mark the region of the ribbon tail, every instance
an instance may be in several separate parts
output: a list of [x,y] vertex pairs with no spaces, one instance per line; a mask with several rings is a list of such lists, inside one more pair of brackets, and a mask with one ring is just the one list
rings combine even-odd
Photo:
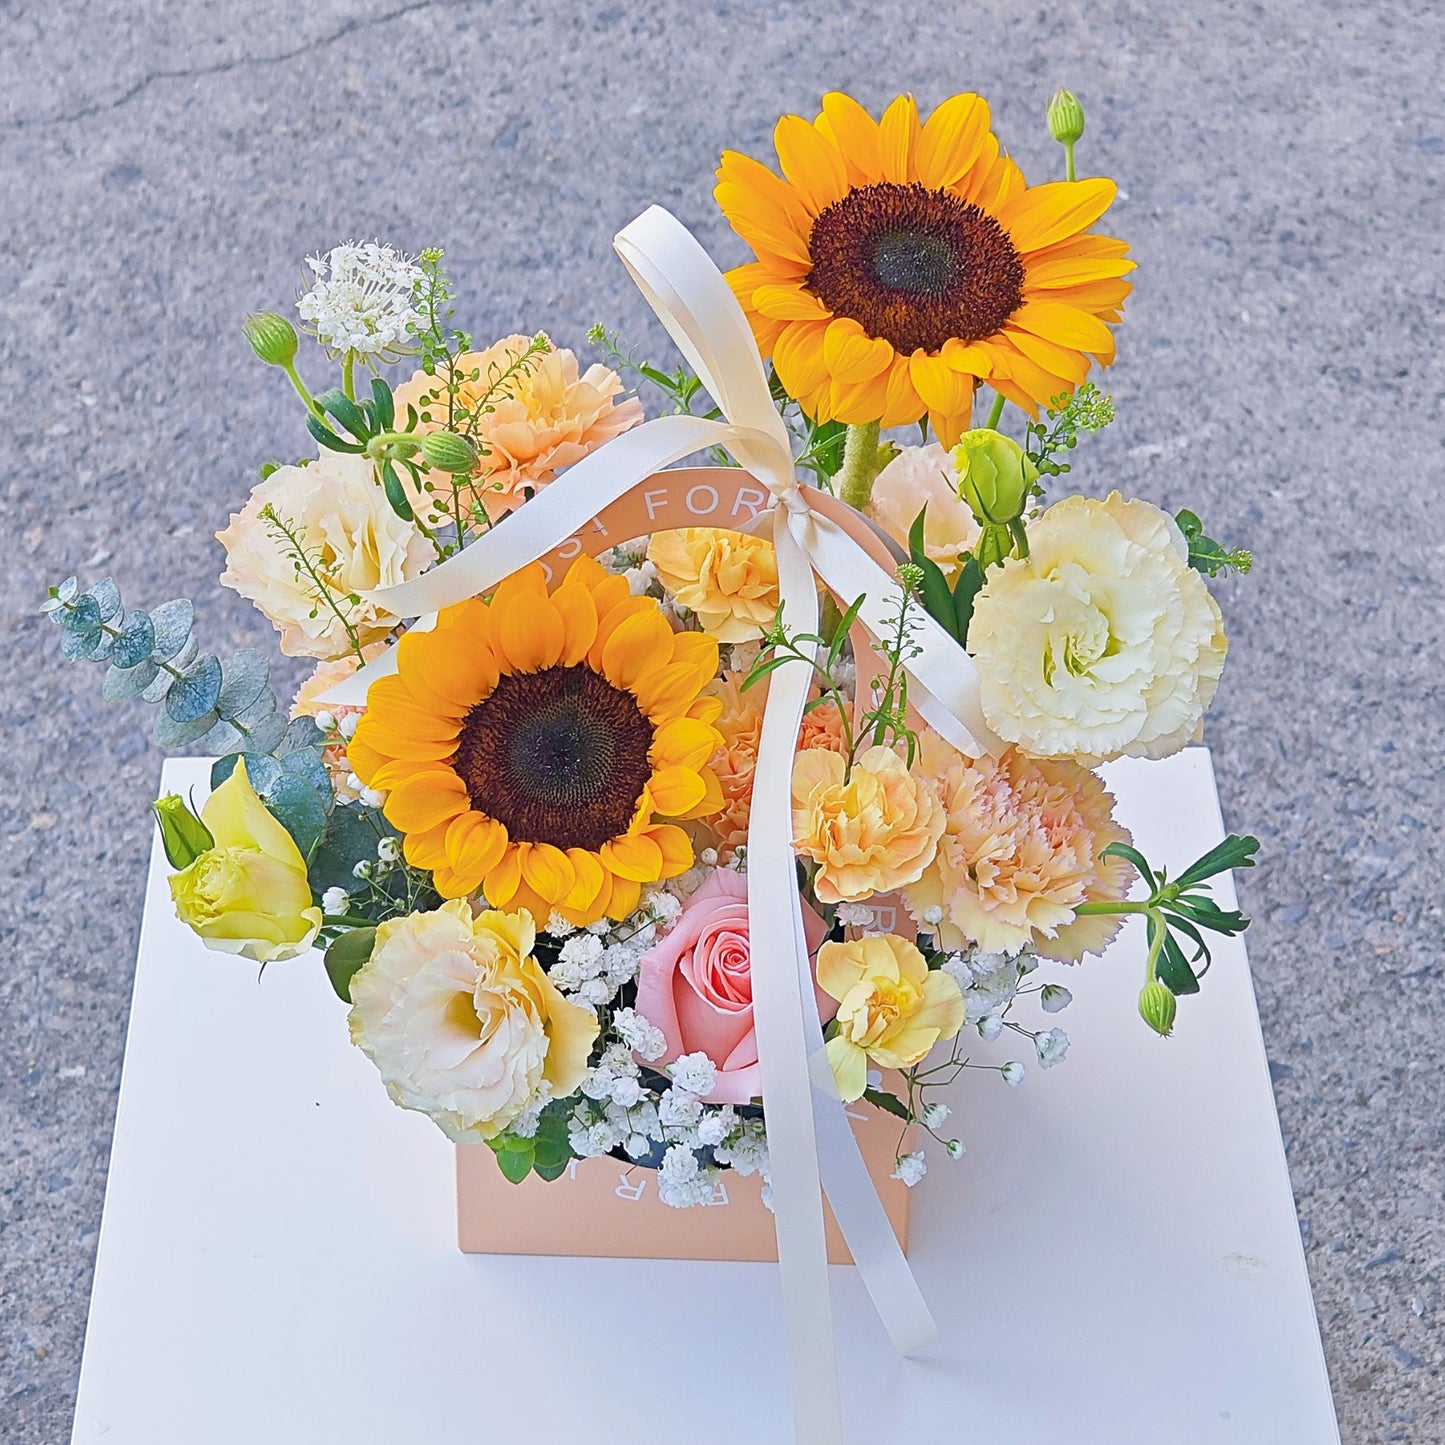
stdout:
[[[803,667],[786,666],[773,672],[761,730],[748,835],[748,900],[750,930],[754,939],[777,939],[784,947],[755,949],[753,973],[754,1014],[761,1075],[797,1445],[841,1445],[843,1433],[818,1155],[799,968],[784,941],[796,939],[801,923],[791,836],[791,778],[793,751],[811,678]],[[783,524],[774,526],[783,614],[790,628],[806,633],[815,630],[818,604],[810,566]]]

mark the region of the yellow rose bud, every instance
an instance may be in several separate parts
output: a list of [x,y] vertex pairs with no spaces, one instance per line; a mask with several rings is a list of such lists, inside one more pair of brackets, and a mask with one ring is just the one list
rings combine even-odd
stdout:
[[267,810],[250,785],[243,760],[238,760],[233,774],[211,794],[199,818],[216,843],[169,880],[178,917],[211,948],[267,963],[293,957],[309,948],[322,924],[322,911],[313,906],[305,861],[289,833]]
[[966,1020],[965,1004],[957,981],[949,973],[929,969],[923,955],[911,941],[887,933],[846,942],[825,942],[818,952],[817,977],[820,988],[839,1003],[835,1034],[825,1047],[842,1100],[849,1103],[865,1093],[869,1061],[885,1069],[905,1069],[921,1061],[938,1042],[954,1038]]
[[1025,509],[1038,472],[1032,461],[1014,439],[990,428],[979,428],[964,432],[953,453],[959,481],[959,496],[967,502],[981,527],[1001,527],[1019,518]]

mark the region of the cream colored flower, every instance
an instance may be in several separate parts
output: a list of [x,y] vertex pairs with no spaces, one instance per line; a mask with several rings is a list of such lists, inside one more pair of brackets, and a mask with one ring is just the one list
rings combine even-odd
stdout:
[[998,735],[1036,756],[1069,757],[1088,765],[1123,755],[1159,758],[1173,753],[1200,735],[1203,715],[1216,690],[1227,652],[1221,613],[1199,574],[1188,566],[1186,544],[1174,521],[1143,501],[1125,501],[1116,491],[1104,502],[1076,496],[1053,505],[1029,530],[1030,556],[991,569],[975,605],[968,643],[980,671],[980,698],[986,718]]
[[719,528],[697,527],[657,532],[649,540],[647,555],[672,600],[696,614],[704,630],[722,643],[738,643],[757,638],[773,620],[779,605],[776,554],[770,540]]
[[562,998],[532,954],[536,933],[530,914],[483,911],[474,918],[469,904],[458,898],[434,910],[381,923],[371,957],[351,979],[350,1036],[377,1067],[395,1104],[428,1114],[451,1140],[467,1142],[489,1139],[505,1129],[534,1100],[544,1082],[553,1097],[566,1097],[580,1085],[598,1029],[597,1015]]
[[832,750],[814,749],[797,754],[792,781],[794,848],[820,865],[814,883],[817,898],[827,903],[857,900],[915,882],[932,860],[947,819],[930,782],[911,774],[900,756],[890,748],[874,745],[860,754],[845,780],[846,759]]
[[314,906],[306,863],[290,834],[266,808],[250,784],[244,759],[238,760],[231,775],[211,793],[199,815],[215,844],[168,880],[177,916],[212,949],[240,955],[262,963],[290,959],[309,949],[323,923],[322,911]]
[[[461,381],[456,401],[469,415],[459,426],[483,455],[471,484],[475,498],[494,521],[522,504],[528,490],[540,490],[559,472],[642,420],[642,404],[635,398],[619,399],[624,388],[619,374],[597,363],[581,374],[573,351],[554,347],[528,357],[533,338],[514,334],[480,352],[463,354],[456,362]],[[394,391],[397,416],[405,419],[407,406],[415,406],[422,420],[417,430],[425,432],[453,420],[445,387],[437,376],[419,371]],[[440,495],[450,496],[450,482],[439,474],[433,474]]]
[[[998,759],[965,757],[933,732],[921,737],[917,770],[933,782],[948,818],[935,858],[918,881],[904,891],[909,911],[945,950],[974,944],[986,952],[1012,954],[1029,944],[1045,956],[1074,962],[1086,952],[1100,953],[1118,930],[1119,917],[1074,915],[1079,903],[1126,898],[1134,871],[1124,859],[1099,857],[1112,842],[1130,842],[1130,833],[1112,819],[1113,799],[1095,774],[1066,759],[1034,760],[1010,747]],[[943,915],[938,925],[921,922],[933,908]]]
[[[307,466],[281,466],[255,488],[244,508],[217,537],[227,552],[227,567],[219,580],[256,605],[280,632],[280,650],[287,655],[334,659],[348,653],[350,642],[338,610],[347,617],[361,644],[382,640],[401,619],[365,598],[369,590],[388,587],[417,576],[435,560],[434,550],[415,525],[395,515],[374,475],[372,464],[362,456],[325,451]],[[281,523],[304,549],[333,605],[318,595],[318,580],[298,560],[295,547],[282,536]],[[273,511],[279,523],[261,514]]]
[[927,507],[924,532],[924,550],[952,582],[958,572],[960,555],[973,551],[981,531],[968,505],[958,495],[958,481],[953,456],[935,441],[925,445],[903,448],[874,481],[869,510],[875,521],[902,546],[907,549],[910,530],[920,511]]
[[870,1062],[884,1069],[905,1069],[923,1060],[936,1043],[955,1037],[965,1021],[965,1004],[957,981],[943,970],[931,970],[915,944],[890,933],[844,942],[825,942],[818,951],[817,980],[824,992],[838,1001],[835,1033],[825,1047],[842,1099],[849,1103],[864,1094]]

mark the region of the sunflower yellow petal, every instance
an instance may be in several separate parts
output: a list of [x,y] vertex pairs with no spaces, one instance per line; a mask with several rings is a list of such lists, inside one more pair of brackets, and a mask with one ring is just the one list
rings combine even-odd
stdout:
[[405,835],[403,841],[403,855],[408,863],[417,868],[431,870],[447,864],[446,838],[450,825],[444,822],[423,833],[410,833]]
[[780,379],[790,395],[800,399],[805,394],[814,390],[829,378],[823,351],[824,338],[829,322],[797,321],[787,324],[773,347],[772,358]]
[[451,768],[439,768],[413,774],[388,792],[383,810],[388,820],[403,834],[424,833],[468,811],[470,804],[465,784]]
[[555,904],[565,898],[576,883],[575,871],[566,853],[553,845],[544,843],[522,844],[519,849],[523,880],[550,904]]
[[502,857],[494,867],[486,872],[483,882],[483,890],[489,903],[503,909],[514,897],[522,881],[521,863],[518,845],[509,844]]
[[578,665],[586,658],[597,637],[599,622],[593,594],[585,585],[578,583],[561,587],[553,595],[552,601],[563,624],[563,638],[558,660],[564,666]]
[[850,383],[868,382],[888,369],[894,355],[893,346],[885,339],[868,337],[858,322],[850,318],[839,317],[829,323],[823,336],[823,357],[826,368],[835,382]]
[[500,861],[508,846],[508,834],[504,825],[475,811],[470,811],[452,821],[447,830],[445,842],[448,865],[458,874],[474,879],[467,891],[473,891],[480,886],[482,880]]
[[657,845],[662,855],[661,879],[674,878],[693,866],[695,856],[691,839],[683,828],[670,824],[660,824],[649,829],[646,836]]
[[804,118],[794,115],[784,115],[774,129],[774,142],[782,171],[813,216],[842,198],[848,190],[847,173],[837,147]]
[[682,817],[706,797],[706,785],[697,771],[683,766],[665,766],[656,769],[647,783],[647,790],[656,813],[668,817]]
[[635,681],[665,665],[671,653],[673,638],[672,630],[654,605],[623,620],[608,636],[601,649],[601,667],[606,676],[618,687],[627,688]]
[[913,384],[921,398],[927,403],[930,412],[953,415],[967,411],[971,405],[973,387],[972,378],[952,368],[941,356],[931,356],[921,351],[915,351],[910,358],[910,373]]
[[705,765],[722,743],[722,735],[713,727],[688,716],[669,721],[656,730],[650,755],[659,767],[680,767],[696,771]]
[[979,95],[969,93],[953,96],[935,108],[920,132],[917,147],[917,172],[919,181],[925,186],[942,189],[954,185],[966,174],[978,155],[984,136],[989,132],[990,114],[988,105]]
[[602,863],[621,879],[640,883],[657,881],[660,875],[663,859],[660,847],[646,835],[623,835],[605,843],[599,851]]
[[559,906],[574,910],[586,910],[604,898],[605,870],[594,852],[580,848],[568,848],[567,856],[573,868],[574,876],[573,887]]
[[901,95],[889,104],[880,122],[883,180],[904,184],[915,179],[914,160],[920,129],[917,107],[911,95]]
[[516,593],[493,602],[495,643],[498,650],[510,664],[510,670],[525,673],[540,671],[556,665],[561,656],[566,640],[566,629],[561,615],[551,599],[544,596]]
[[762,284],[752,291],[751,304],[765,317],[781,320],[829,321],[833,315],[818,299],[796,282]]
[[1090,178],[1086,180],[1051,182],[1031,187],[1007,200],[997,212],[997,218],[1019,251],[1028,252],[1047,246],[1085,229],[1100,217],[1112,202],[1117,191],[1116,183],[1106,178]]
[[878,124],[859,102],[842,92],[830,92],[822,98],[822,115],[817,123],[819,130],[825,130],[837,147],[843,159],[850,184],[856,186],[876,183],[884,179],[883,148]]
[[1073,306],[1053,301],[1032,301],[1018,308],[1009,318],[1009,327],[1024,330],[1059,345],[1092,351],[1111,344],[1109,329],[1089,313]]

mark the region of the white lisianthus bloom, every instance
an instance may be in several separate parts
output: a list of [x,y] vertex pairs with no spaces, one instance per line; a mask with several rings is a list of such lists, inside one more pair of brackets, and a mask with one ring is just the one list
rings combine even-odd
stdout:
[[349,652],[348,623],[361,645],[381,641],[401,619],[367,599],[366,593],[414,578],[435,560],[435,551],[414,523],[396,516],[365,457],[326,451],[305,467],[281,466],[254,489],[244,508],[217,537],[227,552],[227,567],[220,580],[256,605],[280,632],[280,650],[287,655],[334,659]]
[[1088,766],[1120,756],[1165,757],[1197,738],[1224,665],[1226,646],[1221,614],[1200,575],[1188,566],[1187,544],[1173,519],[1146,502],[1125,500],[1116,492],[1103,502],[1075,495],[1054,505],[1029,530],[1030,557],[1010,559],[991,571],[975,605],[968,643],[980,671],[980,698],[987,721],[1001,737],[1037,757],[1068,757]]
[[455,1142],[474,1142],[491,1138],[517,1120],[545,1087],[558,1099],[574,1093],[582,1083],[599,1024],[593,1012],[566,1001],[551,983],[532,954],[536,934],[530,914],[483,911],[474,918],[466,900],[452,900],[433,912],[415,914],[381,923],[371,957],[351,980],[350,1036],[377,1067],[395,1104],[425,1113]]

